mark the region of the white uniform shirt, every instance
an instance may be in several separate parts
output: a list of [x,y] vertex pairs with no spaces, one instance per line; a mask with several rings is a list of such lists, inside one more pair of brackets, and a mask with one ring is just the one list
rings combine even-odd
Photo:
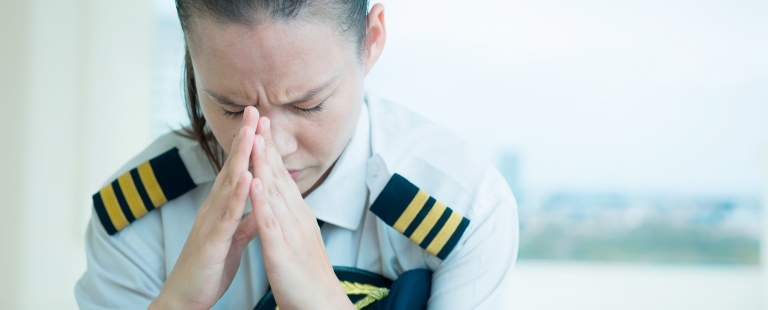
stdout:
[[[473,153],[466,144],[449,132],[404,108],[369,96],[364,104],[356,130],[327,179],[305,199],[318,218],[326,223],[321,230],[330,261],[335,266],[349,266],[373,272],[393,280],[405,271],[425,267],[433,272],[431,293],[428,303],[429,309],[504,309],[507,297],[506,283],[509,269],[514,265],[518,247],[517,207],[513,196],[501,175],[485,160]],[[198,211],[212,189],[215,173],[197,142],[170,133],[161,137],[116,173],[112,179],[175,146],[197,187],[142,217],[114,235],[108,235],[94,212],[86,233],[87,270],[76,285],[75,295],[81,309],[145,309],[157,295],[179,256]],[[444,261],[432,255],[378,218],[368,209],[394,173],[398,173],[435,198],[470,220],[469,227]],[[263,264],[260,240],[256,237],[245,249],[240,267],[230,287],[212,309],[253,309],[269,287]]]

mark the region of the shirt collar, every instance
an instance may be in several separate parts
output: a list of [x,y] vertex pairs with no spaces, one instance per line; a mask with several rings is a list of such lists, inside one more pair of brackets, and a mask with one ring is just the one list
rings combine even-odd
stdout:
[[358,122],[354,133],[325,181],[309,195],[305,198],[305,202],[311,207],[318,219],[331,224],[351,230],[357,230],[364,214],[366,207],[366,201],[368,194],[368,189],[366,183],[366,170],[367,162],[371,155],[371,148],[369,114],[367,103],[363,103]]

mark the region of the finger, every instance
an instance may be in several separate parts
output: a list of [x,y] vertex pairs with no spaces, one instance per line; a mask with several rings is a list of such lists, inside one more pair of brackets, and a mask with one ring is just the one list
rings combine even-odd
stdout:
[[258,234],[258,230],[257,219],[256,214],[252,211],[251,213],[245,216],[238,226],[234,234],[233,244],[239,248],[243,248]]
[[[277,168],[284,168],[282,160],[282,157],[276,147],[273,135],[271,131],[271,120],[266,117],[261,117],[258,125],[256,133],[262,135],[265,140],[266,149],[267,153],[267,158],[271,165],[273,165]],[[280,175],[282,171],[275,170],[273,173],[276,176]]]
[[221,171],[226,171],[230,173],[223,176],[227,177],[228,182],[224,182],[225,185],[232,185],[235,178],[240,172],[248,169],[248,159],[252,150],[252,142],[255,135],[255,129],[258,125],[259,113],[254,107],[250,106],[245,108],[240,130],[234,140],[228,157]]
[[260,179],[263,190],[263,195],[268,201],[276,217],[281,223],[284,229],[291,229],[294,225],[295,217],[287,207],[285,202],[274,183],[274,179],[271,171],[271,167],[267,161],[266,156],[265,144],[263,136],[257,135],[254,140],[254,156],[253,165],[256,177]]
[[243,117],[241,121],[241,127],[246,127],[246,126],[251,128],[256,129],[257,127],[260,116],[258,111],[255,107],[251,106],[249,106],[244,109],[243,113]]
[[[207,213],[212,206],[220,206],[227,202],[231,194],[230,194],[232,186],[232,180],[228,172],[230,171],[230,158],[227,158],[215,178],[214,182],[208,198],[214,203],[209,203],[205,204],[198,210],[198,214]],[[240,140],[239,132],[235,139],[236,140]],[[233,145],[238,142],[233,140]],[[224,183],[230,183],[226,185],[226,187]],[[218,207],[213,209],[219,209]]]
[[278,251],[284,246],[284,242],[281,225],[274,213],[264,192],[263,181],[256,177],[251,183],[250,190],[250,194],[252,206],[252,214],[248,217],[253,217],[256,224],[257,232],[260,237],[265,254],[267,249]]
[[265,143],[266,158],[272,172],[273,182],[279,193],[280,193],[288,207],[295,211],[294,208],[302,205],[299,200],[303,200],[301,193],[298,187],[283,164],[282,157],[277,149],[274,141],[274,137],[271,131],[271,121],[266,117],[262,117],[256,133],[264,137]]
[[[216,176],[212,190],[212,194],[214,192],[218,192],[218,190],[224,182],[224,180],[227,176],[226,172],[230,171],[229,170],[230,162],[229,157],[227,157],[222,165],[221,169],[218,171]],[[238,133],[233,141],[233,146],[240,138],[240,132],[238,132]]]
[[255,137],[255,133],[252,127],[244,126],[240,128],[238,135],[233,142],[231,151],[227,160],[228,164],[228,171],[221,170],[225,175],[225,179],[223,185],[230,188],[236,184],[238,178],[243,171],[247,171],[249,164],[248,160],[252,151],[253,145],[253,141]]
[[246,127],[248,131],[254,131],[255,136],[255,130],[258,126],[259,118],[259,112],[255,107],[249,106],[244,109],[243,113],[243,117],[241,121],[241,128]]
[[229,200],[226,204],[224,209],[213,229],[214,239],[222,241],[231,239],[242,217],[247,199],[249,195],[250,184],[252,183],[252,176],[249,171],[245,171],[240,174],[233,192]]

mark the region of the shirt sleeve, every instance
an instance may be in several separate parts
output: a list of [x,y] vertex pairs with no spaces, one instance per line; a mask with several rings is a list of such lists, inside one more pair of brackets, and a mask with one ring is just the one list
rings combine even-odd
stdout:
[[509,273],[516,260],[518,249],[518,227],[517,206],[514,198],[507,188],[506,193],[489,204],[489,212],[478,218],[470,218],[470,225],[462,239],[454,250],[433,272],[431,295],[428,304],[428,309],[506,309],[508,296],[507,284]]
[[75,296],[80,309],[145,309],[159,293],[165,278],[165,265],[163,259],[162,225],[159,214],[160,209],[148,214],[125,229],[112,236],[108,235],[94,211],[86,231],[85,246],[87,261],[87,270],[75,285]]

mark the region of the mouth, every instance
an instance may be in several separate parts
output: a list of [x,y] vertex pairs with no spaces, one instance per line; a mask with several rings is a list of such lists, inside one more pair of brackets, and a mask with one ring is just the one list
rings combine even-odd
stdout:
[[290,174],[292,179],[295,181],[297,181],[300,177],[304,169],[296,170],[294,170],[288,169],[289,174]]

